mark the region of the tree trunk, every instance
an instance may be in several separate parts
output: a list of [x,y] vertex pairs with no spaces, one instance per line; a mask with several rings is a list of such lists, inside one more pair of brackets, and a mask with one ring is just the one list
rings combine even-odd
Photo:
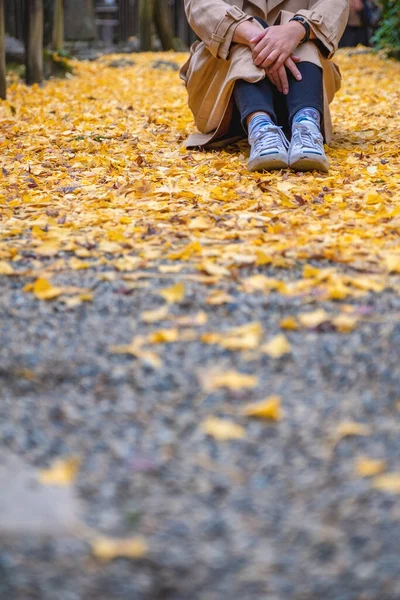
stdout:
[[5,18],[4,5],[4,0],[0,0],[0,99],[6,99],[6,71],[5,48],[5,27],[4,22]]
[[26,80],[29,85],[42,82],[43,78],[43,4],[42,0],[27,0],[26,9],[26,71]]
[[152,47],[152,30],[154,10],[154,0],[140,0],[139,9],[139,24],[140,46],[140,51],[151,51]]
[[52,48],[55,52],[59,52],[63,49],[64,45],[64,4],[63,0],[54,0],[55,4],[54,5],[53,32],[52,39]]
[[170,12],[167,0],[155,0],[154,9],[154,19],[156,27],[157,33],[159,37],[163,50],[166,51],[174,49],[174,42]]

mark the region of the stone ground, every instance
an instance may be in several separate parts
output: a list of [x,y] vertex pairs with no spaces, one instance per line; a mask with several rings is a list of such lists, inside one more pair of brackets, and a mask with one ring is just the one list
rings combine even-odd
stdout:
[[[87,542],[80,536],[19,534],[5,537],[0,556],[0,597],[12,599],[129,599],[218,600],[223,598],[268,599],[396,600],[400,593],[398,552],[400,509],[397,497],[372,489],[369,480],[354,474],[355,459],[361,455],[385,459],[394,471],[399,456],[398,411],[400,371],[400,298],[389,293],[368,296],[363,302],[364,312],[374,316],[347,337],[331,331],[289,332],[293,353],[276,361],[266,356],[243,357],[193,341],[171,344],[163,367],[156,372],[130,357],[109,354],[111,345],[129,343],[133,333],[142,333],[146,327],[136,319],[140,311],[160,305],[144,288],[126,292],[122,279],[101,287],[93,302],[71,312],[51,303],[43,303],[22,293],[16,280],[3,281],[0,309],[1,445],[4,453],[18,454],[29,466],[42,467],[58,456],[78,455],[83,462],[76,486],[81,519],[90,526],[111,535],[142,534],[150,541],[150,556],[134,564],[123,558],[103,567],[91,558]],[[284,397],[284,419],[279,423],[250,422],[245,440],[218,443],[200,431],[200,423],[207,415],[236,415],[243,401],[260,399],[271,392]],[[278,296],[244,295],[228,289],[234,295],[231,304],[208,308],[208,331],[223,321],[225,328],[258,319],[273,334],[280,315],[298,313],[302,302]],[[198,378],[216,363],[260,376],[259,388],[249,391],[204,393]],[[192,283],[184,303],[172,309],[175,315],[185,315],[205,306],[206,286]],[[365,422],[371,428],[368,436],[347,437],[335,444],[331,437],[336,425],[345,421]],[[95,285],[94,274],[78,274],[68,284]],[[165,283],[155,280],[153,290]]]

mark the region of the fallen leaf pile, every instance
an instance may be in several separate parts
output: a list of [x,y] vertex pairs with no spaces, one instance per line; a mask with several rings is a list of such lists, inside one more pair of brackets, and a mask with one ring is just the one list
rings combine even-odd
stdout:
[[[272,265],[286,270],[298,262],[306,264],[302,278],[290,283],[279,280],[242,281],[244,290],[295,295],[310,295],[316,299],[342,299],[388,288],[400,289],[399,193],[400,187],[400,118],[397,99],[400,64],[368,55],[349,56],[344,53],[337,58],[344,73],[344,86],[334,105],[335,137],[329,153],[332,166],[328,175],[284,173],[253,174],[246,171],[245,144],[238,153],[187,151],[181,144],[193,127],[184,89],[175,71],[154,69],[155,54],[138,55],[133,66],[109,68],[109,56],[94,63],[76,63],[77,77],[63,81],[50,81],[42,88],[28,88],[15,80],[10,87],[8,101],[0,103],[1,193],[0,274],[14,277],[29,260],[29,277],[38,279],[44,270],[78,270],[100,265],[125,274],[156,266],[176,266],[177,273],[185,266],[202,280],[214,282],[239,275],[242,267]],[[163,291],[168,303],[184,297],[184,282]],[[42,299],[58,298],[58,289],[33,291]],[[319,269],[308,265],[310,260],[329,260],[332,267]],[[167,57],[178,65],[184,61],[185,55],[174,54]],[[343,274],[342,264],[353,269]]]

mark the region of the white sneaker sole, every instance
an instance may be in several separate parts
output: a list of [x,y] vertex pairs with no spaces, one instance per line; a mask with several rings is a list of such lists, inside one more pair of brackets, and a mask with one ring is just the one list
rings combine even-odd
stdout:
[[286,169],[288,166],[288,160],[281,157],[271,156],[259,156],[255,158],[248,161],[248,170],[253,172],[267,170],[267,171],[274,170]]
[[290,168],[296,171],[311,171],[315,170],[323,172],[329,172],[329,160],[325,157],[302,157],[293,162],[289,163]]

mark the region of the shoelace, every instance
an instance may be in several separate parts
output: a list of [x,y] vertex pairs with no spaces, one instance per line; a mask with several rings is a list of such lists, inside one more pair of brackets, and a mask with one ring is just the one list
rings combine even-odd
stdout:
[[323,140],[321,133],[312,127],[304,123],[295,123],[293,130],[293,140],[294,144],[320,151]]
[[252,139],[254,149],[259,155],[266,151],[277,149],[282,152],[286,152],[289,147],[289,143],[282,131],[282,128],[274,125],[266,125],[259,128],[257,132],[257,136]]

